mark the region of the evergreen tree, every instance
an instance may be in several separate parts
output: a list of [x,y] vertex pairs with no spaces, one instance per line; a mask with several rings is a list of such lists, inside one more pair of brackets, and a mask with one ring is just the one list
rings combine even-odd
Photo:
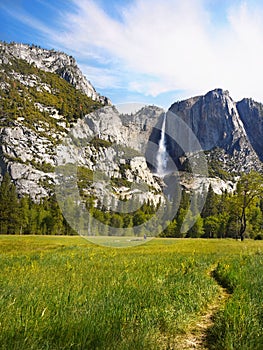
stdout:
[[203,220],[202,218],[199,214],[195,216],[195,221],[193,225],[190,229],[187,234],[187,237],[196,238],[201,238],[204,233]]
[[123,220],[122,216],[116,213],[112,215],[111,218],[110,222],[110,226],[114,227],[119,228],[123,227]]
[[204,219],[204,237],[210,238],[214,238],[219,236],[218,235],[220,230],[220,220],[218,216],[216,215],[212,215],[207,217]]
[[164,237],[176,237],[177,227],[177,223],[175,219],[171,221],[168,225],[164,231],[162,235]]
[[29,196],[25,196],[20,199],[20,221],[19,219],[20,225],[20,234],[30,234],[29,226],[30,220],[30,210],[31,200]]
[[[187,214],[187,209],[181,208],[181,206],[177,213],[176,218],[176,220],[177,224],[175,228],[174,237],[181,238],[185,237],[189,227],[187,223],[186,221],[185,223],[186,212]],[[184,232],[182,232],[182,226],[184,223]]]
[[208,190],[207,196],[206,199],[202,212],[202,217],[205,218],[207,217],[216,215],[217,211],[216,195],[215,194],[212,188],[211,184],[210,183]]
[[4,174],[0,187],[0,232],[3,234],[12,234],[19,233],[20,229],[20,215],[19,204],[15,186],[11,181],[11,179],[8,173]]

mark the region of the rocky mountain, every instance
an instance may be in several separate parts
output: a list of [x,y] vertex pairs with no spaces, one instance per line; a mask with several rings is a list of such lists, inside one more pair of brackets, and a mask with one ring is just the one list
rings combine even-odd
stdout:
[[[56,167],[76,163],[79,176],[78,181],[84,196],[91,195],[95,200],[99,197],[108,197],[111,202],[134,195],[139,201],[148,200],[158,203],[160,199],[160,185],[148,168],[142,153],[156,120],[163,111],[156,107],[149,107],[131,115],[122,114],[109,105],[109,100],[98,95],[76,65],[75,60],[65,54],[28,45],[1,43],[0,50],[0,162],[2,175],[7,171],[21,196],[28,195],[37,201],[53,193],[57,182]],[[150,190],[141,189],[144,184]]]
[[[159,116],[163,113],[162,109],[153,106],[149,106],[140,110],[135,114],[129,115],[120,114],[115,107],[108,106],[97,110],[78,120],[68,135],[61,144],[57,146],[56,158],[58,167],[73,163],[77,161],[78,166],[82,169],[83,178],[81,180],[85,185],[83,189],[84,193],[91,195],[96,199],[103,200],[106,207],[111,206],[116,202],[116,207],[119,200],[125,200],[135,197],[140,203],[149,201],[157,205],[162,198],[159,178],[152,174],[148,168],[144,154],[149,136],[154,125]],[[67,174],[67,178],[71,177]]]
[[43,48],[33,45],[29,45],[18,43],[13,43],[9,44],[0,42],[0,50],[1,54],[0,63],[5,64],[12,64],[12,60],[13,58],[25,60],[27,62],[46,72],[56,73],[76,88],[92,99],[100,102],[103,104],[108,104],[110,103],[109,99],[97,93],[95,89],[82,73],[76,63],[75,59],[71,56],[59,51],[43,49]]
[[[160,108],[153,106],[146,106],[135,113],[123,114],[110,104],[108,99],[100,96],[81,72],[73,58],[63,53],[22,44],[12,44],[0,43],[0,162],[2,173],[9,172],[20,196],[28,194],[36,201],[52,193],[57,182],[58,174],[55,170],[62,166],[76,164],[79,188],[84,196],[90,196],[96,201],[105,198],[105,207],[115,200],[117,206],[120,200],[124,201],[134,196],[140,201],[150,201],[156,204],[162,199],[162,189],[166,181],[157,174],[157,158],[164,120],[165,122],[165,134],[164,143],[167,156],[165,160],[166,173],[172,173],[176,168],[180,171],[192,171],[191,166],[200,162],[200,152],[205,154],[208,164],[209,177],[221,179],[206,180],[220,193],[220,188],[228,189],[233,185],[231,181],[241,172],[253,169],[261,171],[263,157],[262,146],[263,126],[262,122],[263,105],[248,98],[236,103],[227,92],[217,88],[203,96],[198,96],[174,103],[166,113]],[[188,176],[182,176],[182,181],[187,189],[195,188]],[[198,182],[200,187],[204,181],[199,178]]]
[[[229,173],[237,173],[252,170],[262,170],[263,149],[261,145],[262,143],[262,104],[249,100],[245,99],[237,103],[233,101],[228,92],[221,89],[216,89],[203,96],[199,96],[175,103],[171,106],[167,115],[167,120],[166,127],[169,132],[167,139],[167,148],[171,158],[176,160],[178,167],[182,167],[185,159],[184,154],[197,152],[200,148],[206,153],[209,164],[215,167],[215,162],[219,162],[222,169]],[[175,120],[177,116],[190,128],[182,127],[181,134],[181,139],[188,140],[188,147],[187,152],[180,147],[176,141],[178,132]],[[189,128],[198,139],[199,144],[193,141],[189,135]]]
[[237,103],[237,110],[242,121],[248,137],[251,144],[258,156],[261,161],[263,161],[263,104],[256,102],[251,99],[244,98],[244,99]]

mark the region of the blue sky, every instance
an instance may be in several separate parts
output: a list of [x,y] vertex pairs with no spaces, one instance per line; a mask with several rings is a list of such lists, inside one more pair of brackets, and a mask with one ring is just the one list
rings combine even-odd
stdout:
[[237,100],[243,97],[250,97],[263,102],[262,84],[263,78],[262,62],[263,56],[263,5],[261,1],[221,0],[92,0],[0,0],[0,39],[6,41],[14,41],[38,45],[63,51],[75,57],[83,72],[101,94],[107,96],[115,103],[140,102],[158,105],[167,108],[175,101],[205,92],[218,87],[229,90],[232,97]]

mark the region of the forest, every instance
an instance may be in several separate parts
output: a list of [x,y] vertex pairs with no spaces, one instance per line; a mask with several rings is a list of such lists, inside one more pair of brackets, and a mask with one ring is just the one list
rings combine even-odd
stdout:
[[[241,176],[233,193],[224,192],[220,195],[216,194],[210,185],[206,196],[206,200],[200,214],[197,208],[202,195],[195,195],[193,200],[196,205],[191,205],[191,215],[195,223],[182,232],[181,228],[190,205],[191,193],[182,191],[179,208],[175,208],[177,205],[176,200],[168,202],[164,210],[165,216],[172,219],[165,221],[164,230],[157,226],[155,236],[175,238],[242,238],[263,239],[263,179],[259,173],[252,172]],[[29,196],[19,197],[8,173],[6,173],[0,186],[0,234],[26,234],[49,235],[71,235],[78,234],[70,227],[63,215],[54,194],[35,203]],[[124,214],[121,209],[111,210],[99,201],[91,197],[85,199],[86,208],[93,217],[107,226],[118,227],[132,227],[141,225],[155,215],[157,208],[150,202],[144,203],[136,210]],[[78,221],[78,214],[72,203],[66,203],[72,210],[72,217]],[[91,234],[105,234],[105,232],[95,232]],[[148,233],[142,231],[141,235]]]

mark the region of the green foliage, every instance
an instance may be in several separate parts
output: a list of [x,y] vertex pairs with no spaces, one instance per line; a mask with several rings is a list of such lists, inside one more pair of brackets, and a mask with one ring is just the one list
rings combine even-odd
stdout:
[[204,152],[209,155],[207,158],[208,171],[208,175],[212,177],[219,177],[226,181],[230,181],[234,179],[232,178],[238,174],[232,173],[234,172],[231,173],[225,170],[222,163],[219,159],[221,155],[220,152],[222,151],[219,149],[213,149],[215,150]]
[[79,166],[77,169],[78,185],[79,191],[80,189],[80,194],[83,194],[83,190],[88,188],[93,181],[93,175],[94,177],[93,171],[83,166]]
[[[262,175],[254,171],[250,172],[252,173],[242,175],[237,185],[236,193],[233,197],[232,202],[232,206],[233,210],[240,225],[239,232],[242,240],[247,229],[248,217],[247,217],[249,209],[258,204],[263,195],[263,179]],[[255,215],[255,209],[253,213]],[[254,216],[255,220],[257,218]],[[258,214],[260,215],[260,211]],[[262,213],[261,216],[262,219]]]
[[97,150],[102,147],[107,148],[111,146],[112,146],[112,142],[102,139],[98,138],[94,137],[96,138],[94,138],[90,141],[88,142],[93,146],[97,149]]
[[49,163],[44,162],[46,161],[40,162],[42,163],[35,161],[34,159],[30,161],[30,165],[31,165],[36,169],[41,171],[45,173],[50,173],[54,172],[55,168]]
[[202,211],[202,217],[204,218],[215,215],[218,213],[217,198],[212,188],[211,184],[210,183],[208,190],[205,203],[203,208]]
[[54,196],[47,198],[39,203],[35,203],[28,197],[18,198],[14,184],[11,182],[9,174],[6,173],[0,186],[0,234],[40,234],[47,235],[55,234],[59,235],[70,234],[75,234],[73,230],[69,227],[62,215]]
[[178,221],[174,220],[170,222],[169,222],[163,233],[160,235],[163,237],[176,237],[177,226],[177,222]]
[[119,144],[115,144],[114,147],[114,148],[117,153],[118,157],[122,157],[126,159],[133,159],[131,158],[142,156],[142,154],[138,151],[132,148],[124,146]]
[[242,349],[253,349],[260,350],[262,346],[263,342],[262,330],[263,326],[262,299],[262,290],[263,286],[262,282],[263,264],[262,254],[260,251],[259,254],[246,256],[245,254],[238,258],[231,259],[226,263],[219,263],[215,271],[216,277],[232,294],[224,309],[219,312],[216,316],[214,325],[210,332],[211,344],[211,349],[219,350]]
[[190,199],[189,195],[183,191],[180,206],[175,217],[176,224],[172,222],[172,231],[169,227],[162,232],[162,237],[185,237],[180,230],[187,214],[189,220],[195,217],[197,218],[193,227],[189,227],[185,226],[183,231],[187,231],[186,237],[195,237],[224,238],[228,237],[244,239],[244,236],[252,238],[258,237],[262,234],[263,226],[263,207],[262,203],[263,193],[263,180],[261,175],[252,171],[250,174],[244,174],[240,179],[238,183],[236,192],[232,194],[224,193],[220,195],[215,194],[210,185],[209,187],[205,203],[200,216],[196,210],[195,202],[198,202],[198,198],[192,197],[191,202],[191,209],[189,212]]
[[210,215],[212,216],[208,216],[204,219],[205,237],[214,238],[218,237],[221,227],[221,222],[220,218],[216,215]]
[[203,219],[200,215],[196,215],[195,217],[195,221],[193,225],[189,230],[187,234],[187,237],[195,238],[199,238],[203,236],[204,232],[204,228]]
[[124,178],[120,177],[121,178],[112,177],[111,180],[111,184],[112,186],[123,187],[131,188],[132,184],[133,183]]
[[126,170],[130,170],[131,168],[130,164],[128,163],[124,163],[126,164],[119,164],[119,167],[121,175],[123,178],[126,178]]
[[[102,224],[108,225],[112,227],[123,228],[131,228],[135,226],[138,226],[146,222],[154,216],[157,209],[153,204],[149,202],[142,204],[138,203],[134,200],[131,201],[131,203],[125,201],[119,200],[117,209],[112,207],[109,210],[104,204],[97,201],[97,207],[94,206],[94,201],[91,200],[91,198],[87,198],[86,206],[89,210],[89,212],[95,219],[99,220]],[[103,232],[98,232],[98,235],[106,233]],[[137,208],[133,210],[133,204]],[[131,236],[133,235],[131,232]]]
[[77,237],[72,239],[64,238],[60,240],[48,238],[44,242],[42,237],[16,237],[21,239],[13,242],[19,247],[14,255],[3,252],[13,249],[12,242],[0,239],[1,265],[0,277],[1,285],[0,313],[2,324],[0,336],[0,349],[75,349],[114,349],[118,350],[135,349],[177,348],[177,336],[188,330],[191,323],[197,316],[213,299],[217,294],[217,284],[205,273],[211,262],[207,257],[176,253],[177,245],[166,245],[166,242],[135,248],[113,250],[89,244]]
[[[46,107],[52,107],[58,110],[63,117],[62,120],[69,126],[78,119],[100,107],[100,103],[91,99],[77,90],[70,84],[56,74],[43,71],[30,64],[23,60],[13,59],[12,64],[3,65],[4,70],[0,71],[0,81],[3,81],[10,86],[8,89],[0,89],[1,107],[0,105],[1,118],[0,122],[2,126],[9,126],[20,117],[24,118],[23,124],[30,128],[35,129],[40,126],[45,129],[45,137],[51,130],[55,132],[63,131],[62,127],[58,125],[57,121],[45,111],[40,111],[35,104],[39,103]],[[35,86],[26,86],[15,79],[12,73],[14,71],[37,82]],[[50,91],[44,88],[44,86],[48,87]]]
[[233,179],[236,174],[235,173],[231,173],[223,169],[222,165],[219,161],[214,158],[208,162],[208,175],[211,177],[218,177],[226,181],[232,181]]
[[[261,196],[262,187],[260,177],[253,176],[252,184],[248,184],[242,177],[237,187],[236,193],[230,194],[217,195],[209,189],[206,203],[201,214],[198,213],[197,207],[198,197],[192,199],[189,194],[183,191],[180,205],[178,210],[175,197],[173,202],[167,203],[165,208],[158,212],[158,217],[163,221],[164,231],[160,232],[159,223],[154,227],[154,217],[160,205],[156,206],[151,203],[135,203],[136,201],[124,197],[118,201],[118,207],[113,203],[96,198],[90,197],[86,189],[90,188],[94,175],[98,179],[98,174],[85,167],[78,167],[77,172],[79,192],[87,208],[95,218],[106,225],[117,227],[131,227],[138,226],[152,219],[153,235],[159,234],[163,237],[170,237],[181,238],[185,237],[224,238],[229,237],[236,238],[240,235],[241,221],[245,209],[246,231],[246,237],[261,239],[263,223],[263,208]],[[39,203],[35,203],[28,198],[17,198],[14,185],[7,182],[8,174],[0,186],[1,226],[1,233],[52,234],[54,229],[54,234],[75,234],[63,218],[57,204],[53,201],[53,197],[43,200]],[[79,219],[80,215],[79,208],[72,203],[64,202],[71,217],[71,224],[75,221],[77,228],[80,224]],[[132,183],[124,178],[111,178],[111,186],[131,188]],[[71,173],[73,164],[61,168],[65,176]],[[46,164],[40,164],[39,169],[44,170]],[[95,234],[105,234],[107,228],[103,228],[103,232],[98,232]],[[59,230],[56,230],[55,222],[57,219]],[[50,183],[43,184],[50,190]],[[247,180],[251,178],[252,174],[245,176]],[[47,166],[46,171],[54,170]],[[190,208],[190,199],[193,201]],[[189,220],[186,221],[186,214]]]
[[0,232],[3,234],[12,234],[19,233],[20,229],[21,211],[20,213],[19,203],[14,184],[11,183],[10,175],[7,172],[4,176],[0,186]]

